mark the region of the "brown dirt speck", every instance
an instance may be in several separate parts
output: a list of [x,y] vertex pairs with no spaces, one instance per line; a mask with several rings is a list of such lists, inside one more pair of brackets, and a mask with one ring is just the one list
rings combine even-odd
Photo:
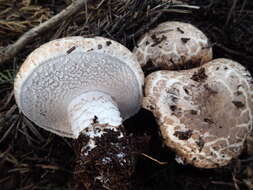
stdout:
[[182,34],[184,34],[184,31],[179,27],[177,27],[177,31],[178,31]]
[[178,139],[183,140],[188,140],[192,135],[192,130],[188,130],[186,131],[175,131],[174,136],[176,136]]
[[196,110],[192,110],[190,111],[192,115],[197,115],[198,112]]
[[193,74],[191,78],[193,80],[197,82],[202,82],[206,80],[208,76],[207,76],[205,72],[205,68],[201,67],[203,68],[198,69],[198,71]]
[[233,104],[238,108],[243,108],[245,106],[243,102],[239,101],[232,101]]
[[163,41],[167,39],[167,37],[163,35],[161,36],[163,37],[158,38],[160,37],[157,37],[154,33],[151,37],[154,42],[151,46],[152,47],[156,46],[162,42]]
[[113,43],[110,41],[106,41],[106,45],[109,46]]
[[206,122],[210,124],[211,124],[215,123],[210,119],[208,118],[204,118],[204,122]]
[[177,108],[177,106],[175,105],[171,105],[170,107],[171,111],[175,111]]
[[68,50],[67,51],[66,53],[69,54],[75,50],[77,48],[74,46],[72,47]]
[[181,40],[184,44],[188,42],[190,39],[191,38],[181,38]]
[[201,152],[205,144],[204,140],[200,137],[199,137],[198,141],[196,143],[199,147],[199,151]]

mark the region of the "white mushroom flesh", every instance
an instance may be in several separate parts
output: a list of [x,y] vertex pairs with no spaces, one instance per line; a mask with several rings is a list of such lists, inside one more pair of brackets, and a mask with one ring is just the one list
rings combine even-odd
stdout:
[[[118,106],[115,101],[111,98],[111,96],[101,92],[95,91],[93,92],[88,92],[81,95],[72,100],[68,107],[67,111],[69,115],[68,116],[72,130],[75,136],[78,136],[80,131],[82,131],[88,128],[94,124],[107,125],[113,128],[121,125],[122,119],[120,115],[120,111],[118,110]],[[94,130],[85,131],[86,135],[92,138],[96,136],[102,136],[104,127],[98,132],[94,133]]]
[[226,59],[217,59],[203,65],[201,68],[179,71],[157,71],[148,76],[146,80],[145,95],[143,105],[145,108],[151,110],[157,119],[160,126],[161,134],[166,145],[174,149],[183,160],[198,167],[207,168],[212,168],[227,165],[232,158],[237,157],[242,151],[244,142],[252,128],[253,92],[252,78],[247,70],[236,62]]

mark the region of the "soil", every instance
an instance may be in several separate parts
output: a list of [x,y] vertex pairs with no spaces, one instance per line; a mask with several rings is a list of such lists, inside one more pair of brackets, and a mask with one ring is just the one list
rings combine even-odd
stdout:
[[[105,1],[95,0],[84,9],[71,18],[65,20],[58,26],[40,35],[36,38],[6,64],[0,68],[0,190],[7,190],[48,190],[77,190],[81,188],[74,178],[77,157],[76,145],[73,140],[59,137],[41,129],[27,119],[19,112],[13,96],[13,80],[18,68],[31,51],[42,44],[50,40],[66,36],[80,35],[85,37],[100,35],[117,41],[132,50],[141,35],[162,22],[170,20],[192,23],[206,34],[210,40],[210,45],[213,49],[215,58],[229,58],[239,62],[243,65],[253,74],[253,1],[247,0],[200,0],[184,1],[194,6],[199,6],[197,10],[186,6],[175,7],[170,3],[165,4],[158,0],[130,0],[126,1],[114,0]],[[126,133],[139,142],[134,144],[146,145],[145,151],[138,149],[134,154],[137,162],[130,180],[131,185],[128,189],[149,190],[162,190],[166,189],[177,190],[246,190],[253,189],[253,163],[252,146],[248,145],[240,157],[234,160],[226,167],[215,169],[201,169],[186,165],[178,164],[175,160],[176,156],[173,151],[165,147],[159,134],[158,127],[152,114],[142,109],[137,115],[124,122]],[[26,31],[53,16],[65,8],[72,1],[68,0],[51,0],[38,1],[16,0],[0,0],[0,49],[14,42]],[[145,75],[157,69],[145,70]],[[90,168],[87,172],[92,176],[92,172]],[[94,168],[95,176],[98,168]],[[98,165],[103,169],[103,165]],[[145,136],[146,140],[141,139]]]
[[[76,163],[75,170],[77,181],[81,182],[80,189],[84,188],[88,190],[97,189],[105,190],[106,189],[117,190],[119,189],[126,190],[130,187],[132,182],[131,177],[134,171],[137,155],[133,153],[136,153],[145,151],[145,146],[148,142],[148,138],[145,138],[145,136],[139,137],[134,137],[130,135],[125,135],[125,127],[120,127],[118,131],[108,130],[110,129],[104,130],[104,134],[100,137],[95,137],[94,140],[96,147],[90,150],[90,149],[86,147],[87,143],[90,139],[87,135],[81,135],[78,139],[76,143],[77,159]],[[124,133],[123,137],[120,136]]]

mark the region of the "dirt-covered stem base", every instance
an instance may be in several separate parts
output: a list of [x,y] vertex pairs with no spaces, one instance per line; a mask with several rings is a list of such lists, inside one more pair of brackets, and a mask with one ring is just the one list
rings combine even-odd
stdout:
[[[132,142],[129,136],[126,136],[123,126],[118,127],[117,130],[106,126],[101,136],[94,137],[90,137],[84,134],[79,137],[76,144],[76,148],[78,156],[75,171],[76,177],[83,185],[87,190],[98,189],[111,189],[109,190],[119,189],[123,190],[125,189],[129,189],[131,175],[134,169],[134,161],[132,155]],[[94,130],[99,130],[95,126]],[[102,131],[98,131],[99,134]]]

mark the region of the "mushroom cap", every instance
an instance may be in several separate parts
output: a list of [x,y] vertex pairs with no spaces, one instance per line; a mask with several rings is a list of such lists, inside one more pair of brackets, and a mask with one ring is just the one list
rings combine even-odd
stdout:
[[144,76],[140,66],[135,57],[126,47],[112,40],[101,37],[90,38],[76,37],[68,37],[51,41],[41,46],[32,52],[27,58],[21,67],[16,77],[14,85],[15,97],[17,103],[24,115],[41,127],[62,136],[73,137],[68,117],[67,108],[71,101],[82,94],[91,91],[98,91],[110,95],[117,104],[123,119],[127,119],[138,111],[140,107],[142,99],[142,88],[144,80]]
[[153,112],[160,126],[160,131],[166,145],[174,149],[179,156],[186,162],[201,168],[213,168],[226,165],[233,158],[237,157],[242,151],[244,142],[252,128],[253,93],[253,88],[252,77],[246,69],[238,63],[227,59],[216,59],[198,68],[189,70],[177,71],[159,71],[152,73],[146,78],[145,85],[145,93],[143,101],[143,107]]
[[155,67],[166,69],[177,69],[183,67],[191,67],[196,65],[198,66],[212,59],[212,49],[209,43],[208,39],[201,31],[191,24],[173,21],[169,21],[160,24],[155,28],[144,34],[137,44],[137,47],[133,51],[141,65],[143,67],[149,63]]
[[247,153],[249,156],[253,156],[253,132],[252,130],[250,134],[247,138],[247,139],[246,143],[247,141],[246,145],[247,149]]

